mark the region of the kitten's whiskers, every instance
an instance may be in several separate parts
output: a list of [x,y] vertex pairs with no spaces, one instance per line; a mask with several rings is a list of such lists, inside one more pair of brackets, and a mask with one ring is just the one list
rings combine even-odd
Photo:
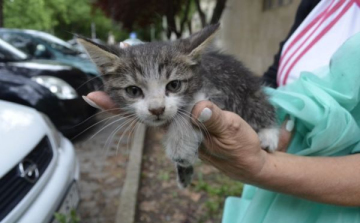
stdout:
[[[212,149],[213,143],[211,135],[206,128],[203,123],[199,122],[194,122],[194,124],[198,127],[205,137],[206,138],[207,138],[210,143],[210,146]],[[191,119],[191,114],[185,110],[181,109],[178,109],[179,114],[180,114],[190,119],[188,120],[191,121],[192,117]]]
[[[133,142],[134,138],[132,136],[134,132],[135,130],[136,132],[135,128],[136,129],[140,126],[139,123],[140,122],[136,122],[134,125],[133,129],[131,130],[130,131],[130,139],[132,139],[131,142]],[[127,151],[129,151],[130,150],[129,145],[130,144],[128,141],[127,146]],[[137,121],[136,119],[135,121]],[[132,126],[132,123],[131,124]]]
[[114,115],[110,117],[104,118],[104,119],[97,122],[92,125],[81,132],[72,138],[72,140],[73,140],[88,130],[96,125],[100,124],[100,123],[111,119],[122,115],[120,114],[118,115]]
[[113,139],[115,135],[118,131],[129,123],[136,118],[131,118],[129,119],[125,118],[125,121],[113,130],[107,139],[104,145],[104,148],[108,148],[105,150],[108,151],[110,147],[111,140]]
[[108,124],[97,132],[91,137],[89,138],[91,139],[97,135],[99,133],[109,126],[124,119],[134,116],[136,114],[132,114],[134,115],[131,115],[127,117],[122,117],[114,121],[109,124]]
[[92,115],[80,123],[77,124],[71,127],[72,128],[74,128],[84,123],[95,116],[100,114],[102,113],[118,110],[123,110],[119,108],[114,108],[112,109],[103,110],[99,112],[98,112],[93,115]]
[[76,90],[78,90],[86,84],[91,81],[97,78],[103,79],[100,77],[102,76],[95,76],[97,77],[90,78],[90,79],[86,81],[74,90],[78,91]]
[[[136,117],[132,119],[130,124],[129,125],[125,130],[120,138],[118,142],[116,153],[117,156],[118,152],[119,146],[121,142],[125,135],[126,134],[127,134],[129,128],[131,129],[132,126],[134,122],[137,122],[137,117]],[[128,142],[127,142],[128,144],[130,143]]]

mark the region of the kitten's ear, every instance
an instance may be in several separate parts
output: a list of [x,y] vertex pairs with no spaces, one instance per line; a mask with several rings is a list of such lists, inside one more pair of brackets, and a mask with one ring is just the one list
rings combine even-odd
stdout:
[[91,59],[96,65],[103,75],[115,69],[116,65],[115,61],[119,59],[119,57],[112,53],[103,49],[103,47],[91,41],[86,39],[78,38],[77,41],[80,44],[84,47],[87,53]]
[[200,31],[194,34],[193,34],[187,38],[178,41],[177,43],[177,47],[178,47],[180,51],[184,52],[189,55],[192,59],[198,60],[200,58],[201,54],[207,46],[211,43],[214,38],[216,33],[219,29],[220,27],[220,23],[216,23],[218,24],[210,25],[206,27]]

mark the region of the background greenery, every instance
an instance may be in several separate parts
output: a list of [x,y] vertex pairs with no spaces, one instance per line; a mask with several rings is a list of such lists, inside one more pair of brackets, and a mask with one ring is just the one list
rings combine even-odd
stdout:
[[61,38],[67,40],[72,38],[74,33],[83,35],[91,38],[91,23],[95,23],[97,37],[103,40],[107,40],[108,32],[111,31],[115,36],[117,40],[122,39],[126,39],[128,36],[128,32],[120,30],[120,24],[115,24],[108,18],[104,14],[100,9],[94,8],[89,0],[8,0],[4,0],[3,13],[4,11],[4,28],[10,28],[31,29],[40,30],[52,33]]
[[96,37],[106,41],[110,30],[115,37],[116,41],[120,41],[126,39],[131,31],[136,31],[139,38],[145,41],[149,41],[154,39],[159,39],[165,36],[169,39],[172,35],[179,39],[185,34],[192,33],[193,15],[197,12],[200,18],[202,28],[208,24],[213,24],[218,22],[225,6],[227,0],[214,0],[215,6],[211,15],[211,19],[208,19],[200,5],[201,1],[207,2],[209,0],[0,0],[3,5],[3,19],[0,12],[0,25],[2,20],[4,28],[34,29],[51,33],[63,39],[67,40],[72,38],[74,34],[79,34],[87,37],[91,37],[91,23],[95,24],[96,30]]

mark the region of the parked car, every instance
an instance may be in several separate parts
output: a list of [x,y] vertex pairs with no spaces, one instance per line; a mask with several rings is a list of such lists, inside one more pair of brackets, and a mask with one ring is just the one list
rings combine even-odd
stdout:
[[0,174],[0,223],[25,223],[34,222],[38,223],[53,222],[55,212],[66,214],[71,210],[76,208],[79,202],[79,194],[77,184],[79,177],[79,164],[76,157],[72,143],[61,135],[47,116],[31,108],[13,103],[0,100]]
[[[32,30],[8,29],[0,28],[0,38],[22,51],[26,53],[35,59],[55,60],[67,64],[69,64],[76,67],[89,75],[93,77],[99,77],[100,75],[96,67],[89,59],[85,53],[78,50],[72,46],[68,43],[52,35],[44,32]],[[94,81],[100,89],[102,85],[101,78],[95,78]]]
[[32,60],[24,53],[18,50],[0,39],[0,99],[13,102],[32,107],[48,115],[58,129],[65,135],[70,137],[75,135],[86,128],[88,122],[83,125],[78,125],[96,113],[96,110],[83,101],[81,97],[96,89],[89,81],[88,76],[76,68],[53,61]]
[[[80,44],[77,41],[75,37],[72,39],[67,41],[67,43],[71,45],[74,48],[87,56],[85,48]],[[106,45],[106,43],[99,39],[89,39],[92,41],[101,45]]]

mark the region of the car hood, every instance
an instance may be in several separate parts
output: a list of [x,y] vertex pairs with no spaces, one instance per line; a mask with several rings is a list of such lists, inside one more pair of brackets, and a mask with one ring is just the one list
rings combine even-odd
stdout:
[[67,56],[59,56],[57,59],[57,60],[75,67],[90,75],[94,76],[98,76],[100,75],[95,64],[92,63],[88,58],[84,58],[77,56],[65,55]]
[[43,138],[47,131],[46,125],[40,113],[34,109],[16,104],[0,100],[0,134],[1,138],[0,143],[0,178],[2,177],[28,154],[39,142]]
[[[27,89],[31,88],[38,89],[39,87],[34,86],[34,84],[39,85],[34,81],[32,81],[31,77],[42,76],[51,76],[62,79],[70,85],[77,91],[78,95],[86,95],[90,92],[95,90],[93,82],[89,81],[89,76],[82,71],[70,65],[66,65],[62,63],[55,61],[33,60],[28,61],[20,61],[14,62],[0,63],[0,96],[1,96],[2,88],[4,87],[4,83],[1,82],[5,81],[9,86],[12,83],[17,85],[21,84]],[[27,86],[29,82],[35,83]],[[27,97],[31,97],[24,94],[23,96]],[[7,89],[3,89],[3,91],[7,91]],[[11,91],[16,89],[11,88]]]
[[[53,76],[61,79],[65,81],[69,84],[75,89],[76,89],[90,79],[83,71],[82,71],[76,67],[59,62],[55,61],[35,60],[31,60],[29,61],[25,61],[9,62],[0,66],[0,72],[2,68],[3,69],[8,71],[19,76],[25,77],[29,78],[37,76]],[[80,93],[90,93],[88,92],[77,92]]]

